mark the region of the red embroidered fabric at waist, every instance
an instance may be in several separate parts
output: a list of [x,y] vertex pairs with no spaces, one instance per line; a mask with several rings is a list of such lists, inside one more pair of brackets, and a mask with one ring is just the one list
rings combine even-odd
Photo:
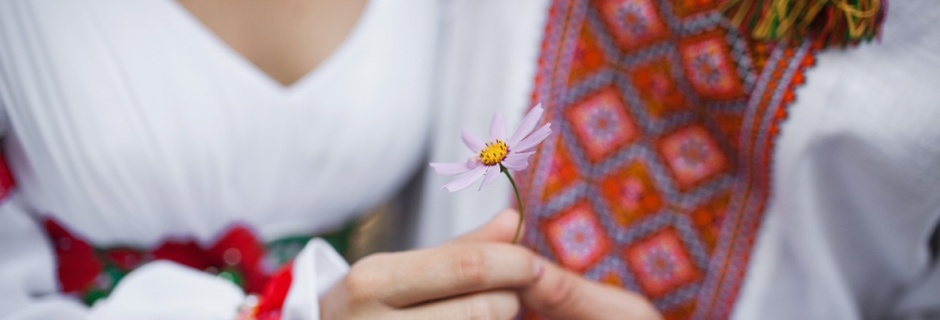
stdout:
[[54,246],[57,260],[57,273],[61,291],[79,297],[89,305],[101,298],[106,297],[123,277],[138,267],[148,262],[158,260],[168,260],[229,279],[249,293],[260,293],[274,272],[295,257],[311,237],[297,237],[276,241],[269,244],[262,244],[249,229],[243,226],[234,226],[225,232],[212,245],[201,245],[193,240],[168,240],[150,250],[126,247],[96,248],[86,241],[76,236],[54,220],[46,219],[43,224]]

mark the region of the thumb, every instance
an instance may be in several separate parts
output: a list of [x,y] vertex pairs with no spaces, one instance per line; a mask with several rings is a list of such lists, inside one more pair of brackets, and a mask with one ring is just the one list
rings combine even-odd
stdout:
[[514,236],[519,223],[521,223],[518,212],[513,209],[505,209],[498,214],[484,225],[453,240],[454,242],[511,242]]

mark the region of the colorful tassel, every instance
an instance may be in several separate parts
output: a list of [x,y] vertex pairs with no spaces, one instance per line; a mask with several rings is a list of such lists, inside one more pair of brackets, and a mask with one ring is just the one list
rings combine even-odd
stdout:
[[863,41],[870,41],[878,36],[885,16],[887,0],[728,0],[724,5],[724,11],[727,17],[755,40],[764,41],[776,41],[780,40],[798,42],[808,38],[819,42],[823,46],[844,46],[857,44]]

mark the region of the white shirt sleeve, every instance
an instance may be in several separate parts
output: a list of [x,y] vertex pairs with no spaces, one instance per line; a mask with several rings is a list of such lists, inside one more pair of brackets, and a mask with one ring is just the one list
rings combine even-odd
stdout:
[[293,280],[282,310],[282,320],[319,320],[319,297],[326,293],[332,286],[348,272],[349,266],[337,252],[323,240],[318,238],[311,240],[296,258],[293,265]]
[[930,236],[936,232],[940,218],[940,120],[940,54],[940,29],[936,23],[940,17],[940,4],[930,0],[892,1],[880,41],[845,50],[831,49],[817,55],[817,64],[806,73],[807,83],[797,91],[797,100],[790,109],[774,151],[773,193],[732,319],[937,319],[940,315],[940,271],[937,248],[930,246]]

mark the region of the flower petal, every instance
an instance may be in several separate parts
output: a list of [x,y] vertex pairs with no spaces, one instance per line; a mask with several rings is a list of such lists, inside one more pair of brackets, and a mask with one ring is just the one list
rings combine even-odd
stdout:
[[494,182],[499,175],[500,174],[500,170],[499,166],[494,165],[492,166],[488,166],[486,170],[484,179],[480,186],[478,190],[482,190],[482,188]]
[[533,133],[527,137],[523,139],[516,145],[510,145],[508,146],[511,151],[514,152],[520,153],[528,151],[540,143],[548,137],[551,133],[550,127],[551,123],[547,123]]
[[468,163],[430,163],[430,166],[434,169],[437,174],[448,175],[452,175],[461,174],[471,170],[473,168],[468,167]]
[[544,111],[540,103],[531,109],[524,117],[519,126],[510,138],[507,143],[510,145],[515,145],[534,130]]
[[522,171],[528,167],[528,160],[530,156],[534,154],[534,152],[527,152],[523,153],[512,153],[506,156],[506,158],[500,163],[505,167],[510,170],[517,171]]
[[466,172],[461,175],[455,180],[443,186],[443,188],[450,192],[458,191],[466,188],[470,186],[477,180],[484,175],[486,171],[486,167],[480,166],[470,171]]
[[482,164],[478,156],[469,157],[466,163],[465,166],[470,170],[474,169],[478,167]]
[[484,142],[468,131],[464,130],[461,135],[462,140],[469,149],[475,153],[478,153],[483,150],[485,146]]
[[505,142],[507,129],[505,120],[501,112],[497,111],[492,120],[490,128],[490,136],[491,140],[500,140]]

